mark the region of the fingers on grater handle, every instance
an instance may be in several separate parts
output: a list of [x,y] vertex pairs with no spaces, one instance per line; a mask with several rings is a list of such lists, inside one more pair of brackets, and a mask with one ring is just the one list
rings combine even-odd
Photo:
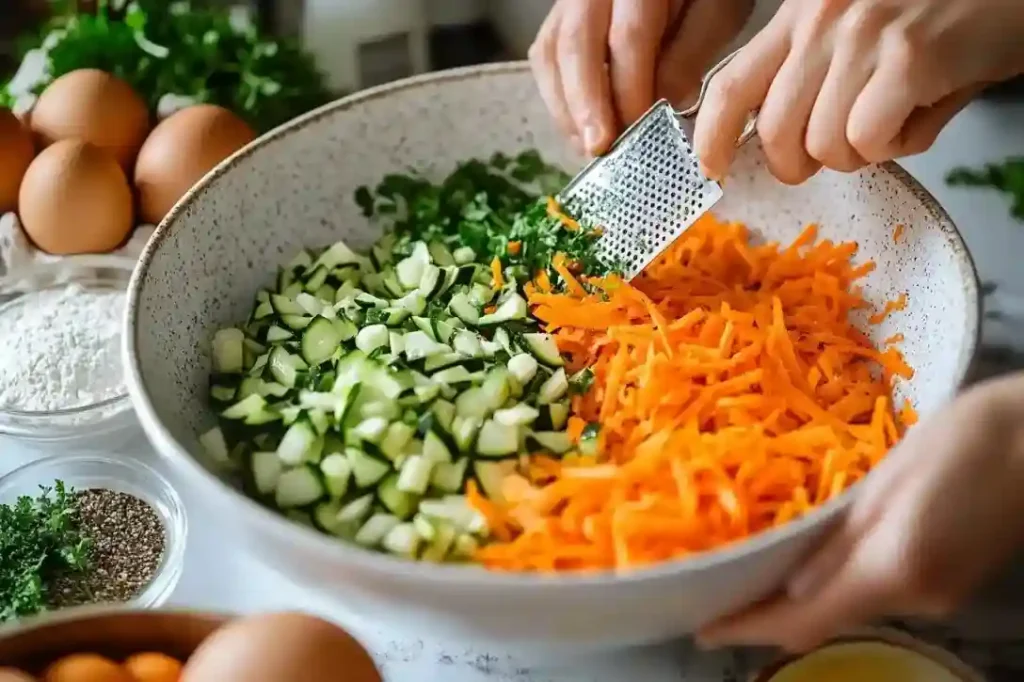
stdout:
[[[695,116],[704,102],[710,84],[714,77],[726,67],[739,52],[739,48],[725,57],[708,71],[703,77],[699,93],[695,102],[692,106],[683,111],[679,115],[686,118],[691,118]],[[746,124],[736,144],[738,148],[751,140],[756,135],[758,111],[752,111]]]

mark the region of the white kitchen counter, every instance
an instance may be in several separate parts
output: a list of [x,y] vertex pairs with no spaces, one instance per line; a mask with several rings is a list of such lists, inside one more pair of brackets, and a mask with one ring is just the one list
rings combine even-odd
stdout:
[[[986,340],[1001,344],[1017,343],[1024,352],[1024,270],[1017,265],[1024,251],[1024,225],[1012,222],[1004,199],[987,191],[946,188],[944,178],[952,167],[995,161],[1011,155],[1024,155],[1024,104],[978,102],[961,114],[945,132],[934,150],[905,164],[941,201],[961,227],[984,279],[999,284],[993,302],[1007,315],[1003,321],[993,321],[986,329]],[[683,643],[558,664],[539,664],[510,657],[505,651],[475,651],[457,643],[432,642],[429,638],[399,641],[371,626],[357,630],[375,651],[389,682],[616,682],[627,679],[661,682],[675,681],[706,682],[745,678],[742,662],[729,655],[697,655]],[[190,515],[190,533],[185,572],[171,603],[201,609],[240,611],[298,608],[348,620],[342,608],[318,601],[313,595],[251,560],[243,551],[215,533],[208,516],[224,512],[206,509],[182,490]],[[2,450],[0,474],[35,456],[30,452]],[[167,467],[141,442],[129,454],[146,459],[167,474]],[[1002,619],[1024,624],[1024,609],[1001,612]],[[737,664],[732,679],[726,670],[730,662]]]

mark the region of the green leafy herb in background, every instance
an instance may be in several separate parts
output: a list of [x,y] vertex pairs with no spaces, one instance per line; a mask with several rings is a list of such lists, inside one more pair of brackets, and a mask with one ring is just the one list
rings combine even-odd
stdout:
[[38,497],[23,496],[13,505],[0,505],[0,623],[45,611],[49,598],[47,587],[49,581],[65,572],[81,572],[89,569],[90,541],[79,531],[76,506],[71,491],[67,490],[62,482],[57,481],[54,488],[42,488]]
[[998,164],[990,164],[979,170],[965,169],[958,169],[949,175],[949,182],[954,185],[987,188],[994,189],[1008,195],[1012,202],[1012,213],[1018,219],[1024,221],[1024,157],[1010,159]]
[[[97,68],[111,73],[130,83],[154,109],[162,96],[172,94],[226,107],[248,120],[258,130],[265,131],[333,99],[310,56],[289,42],[263,37],[254,26],[234,20],[228,11],[194,6],[189,1],[137,0],[118,10],[113,8],[121,4],[100,0],[96,14],[74,12],[70,6],[22,45],[27,49],[47,44],[51,76],[36,88],[36,95],[54,78],[81,68]],[[0,91],[0,102],[12,99],[5,89]]]
[[[615,264],[606,262],[599,256],[595,232],[585,229],[569,232],[558,219],[548,215],[544,196],[556,193],[570,180],[568,175],[543,161],[538,152],[530,150],[513,157],[497,154],[487,161],[473,160],[461,164],[442,182],[435,184],[415,173],[387,175],[376,188],[361,187],[356,194],[356,200],[366,216],[386,221],[399,239],[395,250],[401,254],[414,241],[440,241],[452,247],[469,246],[483,259],[500,258],[519,279],[527,278],[540,269],[549,269],[553,255],[560,252],[579,264],[584,272],[600,274],[617,269]],[[518,250],[509,251],[510,242],[518,242]]]

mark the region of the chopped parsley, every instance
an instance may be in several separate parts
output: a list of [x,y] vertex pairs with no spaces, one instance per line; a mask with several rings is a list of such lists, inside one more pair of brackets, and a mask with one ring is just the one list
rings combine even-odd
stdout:
[[599,234],[590,229],[568,230],[559,219],[548,214],[546,197],[556,193],[571,180],[566,173],[546,163],[537,152],[530,150],[513,157],[497,154],[487,161],[473,160],[462,163],[441,183],[433,183],[416,173],[387,175],[375,188],[361,187],[356,192],[356,200],[366,216],[383,222],[397,236],[396,251],[404,254],[415,241],[440,242],[452,248],[471,247],[480,263],[497,257],[502,261],[506,274],[522,282],[541,269],[548,270],[553,281],[558,280],[551,268],[551,259],[557,253],[563,253],[585,273],[601,276],[619,268],[600,257],[597,245]]

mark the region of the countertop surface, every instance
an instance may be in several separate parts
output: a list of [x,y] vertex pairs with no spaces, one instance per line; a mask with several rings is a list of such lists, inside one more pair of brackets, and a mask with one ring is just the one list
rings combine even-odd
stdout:
[[[1010,155],[1024,155],[1024,103],[981,101],[970,106],[948,127],[933,150],[904,163],[940,200],[960,227],[973,253],[983,281],[995,284],[984,335],[986,344],[1024,352],[1024,269],[1019,265],[1024,249],[1024,224],[1012,222],[1005,198],[982,190],[948,189],[944,177],[953,167],[997,161]],[[748,656],[731,653],[698,655],[684,642],[600,657],[554,663],[523,660],[498,650],[478,651],[457,643],[397,639],[372,627],[356,629],[375,652],[388,682],[607,682],[623,680],[713,682],[746,680],[750,664]],[[351,615],[338,606],[318,601],[314,595],[260,565],[216,535],[214,523],[205,522],[219,511],[209,509],[183,491],[190,516],[189,546],[184,575],[171,603],[196,608],[241,612],[293,608],[304,609],[347,621]],[[949,647],[953,636],[966,657],[979,664],[1003,666],[989,669],[992,682],[1024,678],[1024,644],[1016,645],[1009,640],[1024,634],[1024,587],[1020,593],[1002,591],[996,600],[954,628],[938,628],[931,633]],[[37,455],[4,447],[0,474]],[[148,460],[167,474],[167,468],[142,440],[126,454]],[[989,354],[993,371],[1005,369],[1013,354],[1006,349]]]

